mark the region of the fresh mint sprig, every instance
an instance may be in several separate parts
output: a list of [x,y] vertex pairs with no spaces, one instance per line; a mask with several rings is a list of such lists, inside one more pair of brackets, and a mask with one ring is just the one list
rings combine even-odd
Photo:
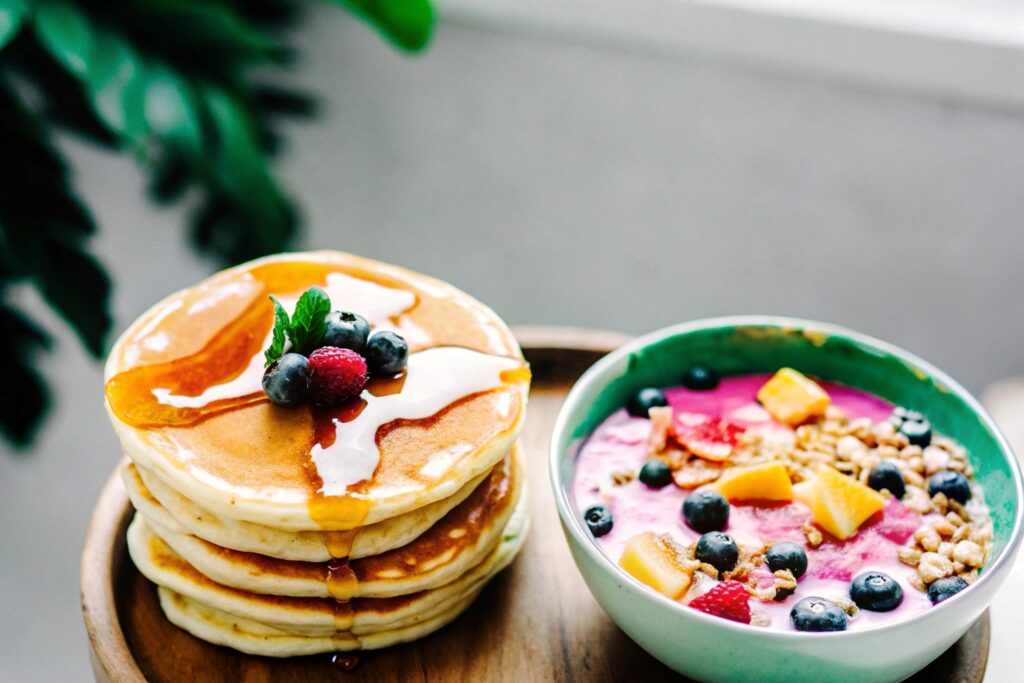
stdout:
[[283,356],[286,338],[290,342],[292,350],[298,353],[307,353],[318,347],[326,332],[326,318],[332,309],[329,296],[320,288],[313,287],[306,290],[300,297],[290,318],[282,304],[274,297],[270,297],[274,304],[274,314],[275,318],[271,344],[265,352],[266,366],[270,365]]

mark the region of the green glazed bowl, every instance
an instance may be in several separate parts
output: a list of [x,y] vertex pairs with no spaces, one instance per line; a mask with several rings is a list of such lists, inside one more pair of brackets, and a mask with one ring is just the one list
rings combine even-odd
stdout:
[[[912,675],[951,646],[988,607],[1013,564],[1022,534],[1022,482],[1020,469],[1007,442],[975,398],[942,371],[900,348],[840,327],[798,319],[747,316],[701,320],[666,328],[637,339],[600,360],[574,385],[557,419],[549,454],[550,476],[563,529],[576,563],[592,594],[619,627],[649,653],[675,670],[699,681],[793,682],[798,680],[859,681],[898,681]],[[574,461],[580,445],[601,421],[624,404],[627,396],[641,387],[679,385],[685,368],[696,363],[708,363],[723,374],[773,372],[784,366],[870,392],[897,404],[923,411],[938,432],[953,437],[967,448],[993,517],[995,541],[992,556],[977,582],[959,594],[922,613],[868,629],[833,633],[805,633],[767,630],[720,619],[686,607],[643,586],[624,572],[599,548],[583,524],[571,495]]]

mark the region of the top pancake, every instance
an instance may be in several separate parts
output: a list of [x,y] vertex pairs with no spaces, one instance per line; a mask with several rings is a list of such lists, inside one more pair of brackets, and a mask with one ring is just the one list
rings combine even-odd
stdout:
[[[113,346],[106,368],[108,412],[126,453],[186,497],[223,516],[284,529],[350,529],[399,515],[451,495],[472,479],[493,467],[512,448],[524,418],[529,376],[510,330],[492,311],[451,285],[395,267],[335,251],[274,256],[231,269],[165,299],[140,317]],[[333,413],[316,412],[309,407],[283,408],[270,404],[257,386],[262,355],[273,320],[271,294],[287,302],[314,285],[332,293],[332,308],[364,314],[374,326],[397,330],[410,344],[410,365],[403,382],[370,383],[359,401]],[[362,417],[389,419],[378,428],[364,418],[380,461],[369,461],[346,443]],[[335,442],[350,450],[331,449]]]

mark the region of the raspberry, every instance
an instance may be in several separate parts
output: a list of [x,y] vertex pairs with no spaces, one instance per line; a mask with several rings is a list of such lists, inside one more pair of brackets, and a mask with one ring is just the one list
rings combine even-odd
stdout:
[[749,595],[743,584],[736,581],[728,581],[717,585],[708,592],[696,598],[689,603],[690,607],[712,615],[747,624],[751,623],[751,612],[749,604]]
[[337,405],[359,394],[367,381],[367,365],[363,357],[351,350],[330,346],[326,346],[316,350],[309,355],[310,389],[314,403],[320,406]]

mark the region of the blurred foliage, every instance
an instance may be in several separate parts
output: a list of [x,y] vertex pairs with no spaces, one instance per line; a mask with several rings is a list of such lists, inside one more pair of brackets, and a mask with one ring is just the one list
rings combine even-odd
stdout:
[[[280,122],[312,115],[316,105],[310,95],[281,84],[294,54],[294,28],[306,3],[295,0],[0,0],[0,350],[8,367],[0,403],[0,432],[16,447],[30,443],[49,403],[49,390],[39,368],[40,354],[50,348],[50,336],[10,303],[10,287],[29,282],[76,333],[87,351],[97,359],[104,354],[112,324],[109,277],[88,246],[97,226],[75,191],[60,152],[53,144],[54,132],[66,131],[111,150],[130,154],[148,177],[149,195],[163,205],[190,198],[189,238],[200,251],[227,265],[287,248],[297,232],[297,211],[275,176],[271,162],[281,145]],[[433,13],[429,0],[332,0],[367,23],[398,48],[411,53],[425,48],[433,28]]]

